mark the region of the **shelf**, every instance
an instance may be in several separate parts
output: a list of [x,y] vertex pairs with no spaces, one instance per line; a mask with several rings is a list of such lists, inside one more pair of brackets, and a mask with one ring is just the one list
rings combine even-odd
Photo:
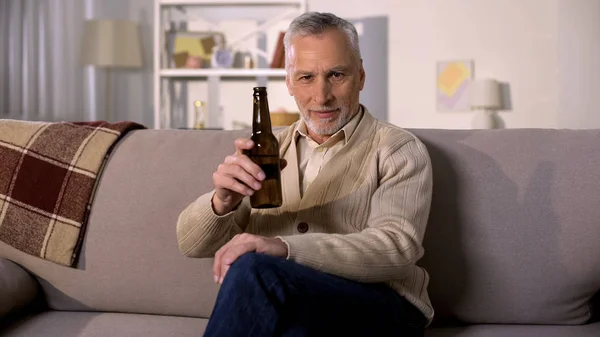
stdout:
[[301,12],[305,12],[306,8],[305,0],[158,0],[160,9],[177,9],[171,11],[171,19],[175,21],[187,21],[191,18],[208,18],[219,21],[224,20],[254,20],[259,21],[276,17],[281,14],[282,9],[289,8],[294,8]]
[[[154,128],[189,127],[193,122],[194,113],[188,100],[192,88],[181,84],[188,82],[206,82],[199,86],[204,93],[194,93],[192,97],[197,97],[207,101],[206,126],[213,128],[225,128],[235,119],[226,112],[226,106],[235,106],[238,102],[225,100],[230,94],[222,95],[223,91],[242,83],[253,82],[260,86],[267,86],[271,81],[281,85],[286,77],[285,69],[267,69],[270,60],[258,65],[266,68],[241,69],[236,67],[227,69],[211,68],[192,69],[186,68],[168,68],[172,46],[168,42],[165,32],[170,32],[174,25],[180,29],[203,27],[202,30],[224,31],[231,36],[239,35],[238,40],[227,43],[249,43],[246,49],[257,48],[254,54],[261,56],[266,52],[268,40],[277,38],[277,34],[266,34],[267,29],[279,30],[299,15],[307,11],[307,0],[154,0],[154,19],[153,42],[154,49],[153,76]],[[253,21],[241,23],[237,29],[230,21]],[[255,38],[257,31],[263,32],[266,36]],[[224,88],[221,85],[227,82],[234,82]],[[184,28],[186,24],[194,23],[193,27]]]
[[198,6],[219,5],[217,6],[230,5],[232,6],[245,5],[295,5],[299,6],[303,4],[303,0],[159,0],[160,5],[179,5]]
[[160,69],[160,77],[175,77],[198,78],[215,76],[216,77],[278,77],[285,78],[286,74],[286,69]]

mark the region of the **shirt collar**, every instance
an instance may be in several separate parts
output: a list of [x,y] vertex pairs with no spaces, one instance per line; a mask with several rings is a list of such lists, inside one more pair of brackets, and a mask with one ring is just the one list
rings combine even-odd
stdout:
[[[340,138],[344,140],[344,144],[348,142],[355,131],[361,119],[364,114],[364,109],[362,105],[360,105],[359,110],[344,126],[329,138],[324,144],[329,142],[329,140],[333,139],[335,144]],[[308,135],[308,131],[305,123],[303,119],[301,118],[294,132],[294,138],[297,142],[298,137],[305,137],[311,139]]]

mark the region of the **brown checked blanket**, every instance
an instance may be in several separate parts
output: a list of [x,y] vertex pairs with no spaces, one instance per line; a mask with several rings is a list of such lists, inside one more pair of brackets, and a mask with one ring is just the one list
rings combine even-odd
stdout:
[[26,253],[70,267],[74,265],[82,242],[98,176],[114,144],[126,133],[131,130],[144,128],[144,126],[131,122],[108,123],[104,122],[78,122],[74,123],[60,122],[54,123],[11,120],[0,120],[0,240]]

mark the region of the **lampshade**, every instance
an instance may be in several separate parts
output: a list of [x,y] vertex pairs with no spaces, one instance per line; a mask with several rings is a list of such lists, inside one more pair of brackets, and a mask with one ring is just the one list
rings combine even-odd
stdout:
[[138,25],[134,22],[123,20],[90,20],[85,22],[81,54],[81,62],[85,65],[93,65],[98,67],[119,68],[117,67],[132,68],[142,67],[141,44]]
[[498,109],[502,108],[502,99],[500,83],[493,79],[476,79],[471,82],[469,90],[470,92],[470,106],[474,109]]

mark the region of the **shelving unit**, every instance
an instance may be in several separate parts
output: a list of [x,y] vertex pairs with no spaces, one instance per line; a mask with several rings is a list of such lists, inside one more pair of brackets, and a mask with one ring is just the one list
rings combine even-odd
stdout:
[[296,5],[301,1],[293,0],[266,0],[256,1],[234,0],[161,0],[160,3],[164,5],[215,5],[219,6],[224,5],[256,5],[254,4],[263,5]]
[[183,77],[202,78],[211,77],[215,76],[223,78],[250,77],[252,78],[257,77],[268,77],[283,78],[287,75],[284,69],[160,69],[160,77],[167,78],[185,78]]
[[256,85],[264,86],[271,80],[281,81],[285,80],[285,70],[267,68],[268,62],[265,46],[257,46],[256,54],[263,58],[261,62],[257,62],[258,68],[243,69],[233,68],[222,69],[208,68],[189,69],[185,68],[169,68],[169,53],[166,42],[167,35],[173,32],[173,24],[178,23],[199,20],[206,22],[210,26],[217,27],[216,22],[224,20],[254,20],[257,24],[255,31],[243,32],[242,39],[265,33],[270,26],[281,20],[289,20],[307,11],[307,0],[155,0],[154,15],[154,70],[153,74],[154,86],[154,129],[173,128],[173,106],[177,106],[178,112],[190,114],[186,102],[182,102],[181,92],[185,90],[187,81],[203,81],[207,83],[208,110],[207,127],[220,128],[225,127],[219,124],[221,114],[219,102],[222,81],[252,80],[256,81]]

